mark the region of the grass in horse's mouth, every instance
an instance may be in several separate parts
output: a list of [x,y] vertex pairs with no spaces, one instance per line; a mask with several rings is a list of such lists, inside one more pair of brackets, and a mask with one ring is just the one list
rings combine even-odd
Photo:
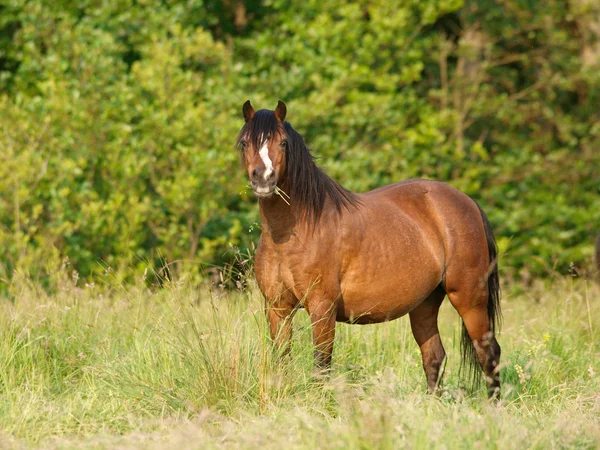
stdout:
[[290,198],[288,194],[280,188],[277,186],[276,185],[274,191],[276,195],[280,196],[285,203],[289,206],[290,204],[289,202]]

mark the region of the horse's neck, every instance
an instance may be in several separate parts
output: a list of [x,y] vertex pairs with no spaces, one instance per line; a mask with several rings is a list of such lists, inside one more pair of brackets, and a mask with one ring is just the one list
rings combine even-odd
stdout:
[[274,196],[266,199],[261,199],[259,202],[263,235],[277,244],[288,242],[298,223],[296,216],[292,207],[286,203],[283,199],[278,196]]

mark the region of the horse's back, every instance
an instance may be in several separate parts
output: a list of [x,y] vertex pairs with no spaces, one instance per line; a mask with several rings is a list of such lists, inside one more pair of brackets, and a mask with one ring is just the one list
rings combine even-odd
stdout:
[[459,260],[462,267],[485,264],[483,260],[487,253],[478,250],[488,248],[480,210],[476,202],[463,192],[443,182],[423,179],[412,179],[391,185],[386,189],[380,191],[376,190],[366,194],[371,197],[377,202],[385,198],[393,203],[408,216],[419,224],[431,244],[435,242],[443,243],[445,266],[450,265],[451,259]]
[[481,216],[477,204],[469,196],[448,184],[438,181],[422,179],[411,179],[392,184],[361,194],[361,199],[368,204],[394,204],[401,212],[422,225],[429,224],[434,224],[439,231],[483,231]]
[[448,184],[440,181],[416,178],[418,179],[410,179],[387,185],[375,189],[359,195],[363,198],[381,198],[385,197],[394,198],[400,201],[405,201],[411,199],[423,200],[423,195],[429,194],[437,199],[444,197],[456,199],[460,203],[464,202],[469,203],[474,203],[472,199],[464,193]]

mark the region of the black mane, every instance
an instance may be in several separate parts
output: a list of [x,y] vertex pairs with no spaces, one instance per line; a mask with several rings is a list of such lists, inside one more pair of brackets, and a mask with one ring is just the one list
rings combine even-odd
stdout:
[[321,216],[327,199],[331,200],[337,212],[341,213],[344,208],[348,209],[361,203],[356,194],[344,188],[322,171],[316,164],[313,157],[301,136],[294,130],[289,122],[284,122],[282,128],[273,111],[267,110],[258,110],[241,130],[237,141],[238,147],[241,147],[241,140],[249,140],[256,149],[262,145],[261,139],[272,136],[276,133],[281,134],[284,130],[287,136],[286,157],[286,170],[281,188],[285,186],[286,192],[290,197],[292,206],[297,209],[310,223],[315,224]]

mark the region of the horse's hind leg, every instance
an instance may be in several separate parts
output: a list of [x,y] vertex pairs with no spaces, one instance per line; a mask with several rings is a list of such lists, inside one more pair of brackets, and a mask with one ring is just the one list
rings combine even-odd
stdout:
[[409,313],[412,331],[416,341],[420,348],[422,355],[423,367],[425,371],[427,381],[428,391],[431,393],[435,393],[438,386],[440,374],[440,369],[446,354],[439,335],[437,320],[440,306],[445,296],[445,292],[439,286],[428,298],[415,309]]
[[500,357],[501,349],[491,329],[488,316],[487,305],[487,291],[483,291],[478,285],[472,289],[463,289],[459,291],[448,292],[448,296],[450,301],[461,317],[466,329],[475,349],[478,361],[482,368],[484,373],[488,391],[488,398],[499,398],[500,394],[500,382],[498,366]]

